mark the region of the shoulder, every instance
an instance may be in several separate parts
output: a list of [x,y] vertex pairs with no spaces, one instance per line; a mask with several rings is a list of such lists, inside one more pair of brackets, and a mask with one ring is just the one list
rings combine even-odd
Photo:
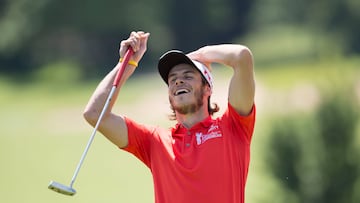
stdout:
[[145,140],[152,139],[163,139],[169,137],[171,134],[171,129],[165,129],[158,126],[143,124],[133,120],[131,118],[125,117],[125,122],[127,126],[128,134],[129,137],[137,137],[134,139],[140,139],[140,137],[142,137],[141,139]]
[[255,120],[256,112],[256,108],[255,104],[252,106],[250,111],[247,115],[243,115],[239,114],[237,110],[233,107],[231,103],[228,103],[227,109],[226,110],[222,116],[221,119],[224,120],[232,120],[240,122],[245,122],[249,120]]
[[251,140],[254,131],[256,112],[256,108],[254,104],[252,108],[252,109],[248,115],[244,116],[239,114],[230,103],[228,103],[228,107],[224,114],[220,117],[218,119],[221,124],[223,129],[225,129],[229,133],[238,134],[247,138],[247,140]]

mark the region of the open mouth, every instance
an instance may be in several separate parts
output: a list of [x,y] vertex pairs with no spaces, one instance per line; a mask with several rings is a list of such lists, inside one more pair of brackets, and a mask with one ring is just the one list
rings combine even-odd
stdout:
[[189,93],[190,91],[190,90],[183,88],[176,90],[174,94],[176,96],[183,94]]

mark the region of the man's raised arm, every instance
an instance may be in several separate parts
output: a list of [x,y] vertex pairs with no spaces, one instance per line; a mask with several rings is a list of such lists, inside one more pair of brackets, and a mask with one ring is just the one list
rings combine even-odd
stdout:
[[[113,114],[111,111],[114,104],[118,95],[120,89],[125,82],[133,73],[137,65],[135,64],[140,61],[146,50],[149,33],[139,32],[132,32],[129,38],[121,42],[119,51],[120,57],[124,57],[127,49],[132,48],[134,53],[130,59],[131,63],[127,64],[122,77],[116,90],[99,126],[98,130],[113,143],[119,147],[125,147],[128,143],[127,127],[124,119],[122,116]],[[83,115],[86,120],[90,125],[95,126],[101,112],[112,87],[115,77],[117,72],[121,66],[121,62],[119,62],[112,71],[108,73],[105,77],[99,84],[92,95],[84,111]]]

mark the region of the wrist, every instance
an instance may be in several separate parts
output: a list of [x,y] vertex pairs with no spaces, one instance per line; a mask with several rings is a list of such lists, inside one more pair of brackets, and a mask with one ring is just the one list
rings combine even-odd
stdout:
[[[129,60],[128,63],[128,65],[133,65],[131,66],[137,67],[138,66],[138,62],[137,62],[134,60]],[[119,60],[120,64],[121,63],[123,62],[123,58],[121,57]]]

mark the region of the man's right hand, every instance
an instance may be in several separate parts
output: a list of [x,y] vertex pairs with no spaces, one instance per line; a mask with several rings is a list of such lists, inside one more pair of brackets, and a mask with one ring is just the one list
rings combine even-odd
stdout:
[[127,49],[131,47],[133,49],[134,53],[131,58],[130,60],[135,60],[133,61],[139,62],[143,56],[147,48],[147,41],[150,34],[151,33],[146,33],[142,31],[134,32],[135,31],[131,32],[129,38],[125,40],[122,41],[121,40],[119,53],[121,58],[124,57],[125,53],[126,53]]

